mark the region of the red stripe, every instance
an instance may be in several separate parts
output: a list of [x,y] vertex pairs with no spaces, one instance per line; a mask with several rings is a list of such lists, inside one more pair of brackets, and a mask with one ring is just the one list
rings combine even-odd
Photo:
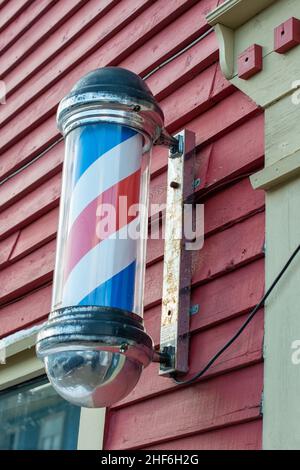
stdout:
[[[139,203],[140,177],[140,169],[136,172],[124,179],[101,194],[90,203],[81,213],[75,221],[70,231],[68,239],[67,258],[65,270],[65,281],[71,271],[84,255],[103,240],[135,219],[136,215],[128,215],[119,204],[119,198],[123,196],[127,197],[127,206],[129,209],[131,205]],[[103,204],[110,204],[115,208],[116,220],[112,223],[103,223],[107,229],[106,233],[99,237],[99,224],[102,221],[109,221],[103,207]],[[104,211],[101,218],[101,206]]]

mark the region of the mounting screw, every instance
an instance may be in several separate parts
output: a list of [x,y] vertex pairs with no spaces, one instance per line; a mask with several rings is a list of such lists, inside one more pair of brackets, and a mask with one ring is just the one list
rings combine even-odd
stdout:
[[199,187],[201,183],[201,182],[200,178],[198,178],[194,180],[193,183],[193,189],[195,189]]
[[199,311],[199,304],[194,304],[196,305],[192,305],[190,308],[190,315],[194,315],[198,313]]
[[123,343],[122,345],[121,343],[120,350],[119,348],[120,353],[125,353],[128,349],[128,345],[127,343]]
[[179,183],[175,181],[171,181],[170,183],[170,187],[176,189],[177,189],[181,186],[180,185]]
[[133,105],[132,109],[134,110],[132,111],[139,112],[141,109],[140,105]]
[[177,138],[172,138],[172,140],[169,144],[170,157],[172,158],[176,158],[182,156],[184,151],[184,143],[183,136],[179,134]]

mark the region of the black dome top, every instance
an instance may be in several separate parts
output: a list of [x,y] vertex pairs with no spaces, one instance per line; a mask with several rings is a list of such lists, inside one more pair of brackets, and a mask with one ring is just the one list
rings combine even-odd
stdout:
[[69,97],[79,94],[90,92],[107,92],[125,95],[133,99],[139,99],[156,104],[156,102],[151,91],[143,79],[136,74],[126,69],[119,67],[103,67],[90,72],[80,79],[74,86],[68,96]]
[[73,87],[69,94],[62,99],[57,109],[57,122],[59,130],[65,135],[76,127],[87,123],[104,121],[111,122],[118,122],[133,128],[149,137],[150,141],[156,142],[161,134],[164,127],[164,117],[163,112],[146,83],[136,74],[126,69],[118,67],[103,67],[90,72],[81,78]]

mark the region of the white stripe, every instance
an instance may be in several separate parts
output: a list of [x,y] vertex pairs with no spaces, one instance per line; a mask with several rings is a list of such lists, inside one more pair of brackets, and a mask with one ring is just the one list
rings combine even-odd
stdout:
[[69,225],[68,223],[69,230],[78,216],[90,202],[94,200],[97,196],[116,184],[120,181],[134,173],[141,167],[142,143],[142,135],[136,134],[107,152],[100,157],[85,171],[76,184],[72,194],[70,208]]
[[135,218],[132,222],[113,234],[89,251],[74,268],[71,272],[64,287],[62,307],[74,305],[78,305],[82,299],[96,288],[124,269],[136,259],[137,241],[129,237],[125,238],[128,230],[134,230],[139,222],[139,218]]

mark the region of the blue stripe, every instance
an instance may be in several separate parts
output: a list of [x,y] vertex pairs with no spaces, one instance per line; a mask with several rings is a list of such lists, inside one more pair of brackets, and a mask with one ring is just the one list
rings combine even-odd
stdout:
[[91,124],[74,129],[70,135],[72,148],[74,165],[73,176],[73,187],[81,176],[89,167],[94,161],[107,152],[136,134],[134,130],[124,126],[116,124],[104,123],[98,124]]
[[79,305],[94,305],[115,307],[129,311],[133,311],[134,303],[134,289],[135,281],[136,261],[135,261],[110,279],[96,288],[80,301]]

